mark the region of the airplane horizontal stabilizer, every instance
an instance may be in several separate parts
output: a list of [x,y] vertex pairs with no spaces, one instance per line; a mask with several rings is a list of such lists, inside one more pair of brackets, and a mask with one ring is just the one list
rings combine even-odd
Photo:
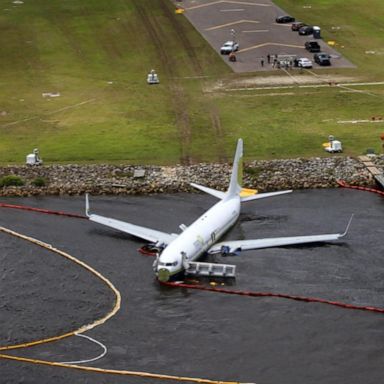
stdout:
[[214,189],[197,184],[193,183],[190,184],[190,185],[197,189],[198,189],[206,193],[216,197],[220,199],[223,199],[226,195],[226,193],[221,191],[214,190]]
[[221,253],[224,249],[227,254],[233,254],[240,251],[256,249],[275,247],[290,245],[310,243],[323,242],[331,241],[340,239],[345,234],[325,234],[323,235],[316,235],[302,236],[286,237],[270,238],[250,240],[231,241],[221,242],[216,244],[208,250],[208,253],[212,254]]
[[271,192],[266,193],[262,193],[244,197],[241,197],[241,202],[244,202],[253,200],[266,198],[280,195],[290,193],[293,191],[291,190],[287,190],[283,191]]

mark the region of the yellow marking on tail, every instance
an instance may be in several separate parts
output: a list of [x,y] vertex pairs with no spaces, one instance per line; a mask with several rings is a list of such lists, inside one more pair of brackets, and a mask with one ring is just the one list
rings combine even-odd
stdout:
[[258,190],[252,189],[242,188],[242,189],[240,193],[240,197],[246,197],[254,195],[258,193]]

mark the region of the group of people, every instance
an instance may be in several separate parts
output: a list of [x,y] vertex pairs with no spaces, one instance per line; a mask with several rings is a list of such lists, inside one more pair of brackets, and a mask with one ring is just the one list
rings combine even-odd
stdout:
[[[272,54],[274,55],[267,54],[267,64],[271,64],[273,68],[278,68],[278,69],[282,68],[289,69],[295,66],[297,66],[297,59],[286,59],[288,58],[283,59],[279,59],[277,54]],[[260,62],[261,67],[264,67],[265,62],[264,57],[261,57]]]
[[[279,59],[277,54],[272,55],[268,53],[266,57],[266,63],[272,65],[273,68],[278,68],[278,69],[282,68],[289,69],[295,66],[297,66],[297,59],[283,59],[285,60]],[[231,52],[228,57],[229,61],[234,62],[238,61],[237,60],[235,52]],[[260,62],[261,67],[264,67],[265,63],[265,61],[264,57],[261,57]]]

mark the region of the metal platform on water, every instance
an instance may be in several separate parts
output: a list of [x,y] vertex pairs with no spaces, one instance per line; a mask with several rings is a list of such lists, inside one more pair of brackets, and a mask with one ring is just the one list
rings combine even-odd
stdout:
[[380,175],[378,175],[374,176],[376,180],[381,186],[382,187],[384,188],[384,175],[382,174]]
[[211,263],[201,262],[189,262],[188,268],[186,268],[185,273],[191,275],[207,276],[222,277],[235,277],[236,271],[236,265],[222,264]]

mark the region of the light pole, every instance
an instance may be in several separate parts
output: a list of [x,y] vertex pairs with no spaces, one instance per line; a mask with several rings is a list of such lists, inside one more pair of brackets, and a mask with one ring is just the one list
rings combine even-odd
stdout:
[[232,39],[232,48],[231,53],[233,54],[235,50],[235,43],[236,31],[233,29],[230,30],[230,31]]
[[230,30],[230,31],[233,43],[234,42],[235,42],[236,31],[233,29]]

